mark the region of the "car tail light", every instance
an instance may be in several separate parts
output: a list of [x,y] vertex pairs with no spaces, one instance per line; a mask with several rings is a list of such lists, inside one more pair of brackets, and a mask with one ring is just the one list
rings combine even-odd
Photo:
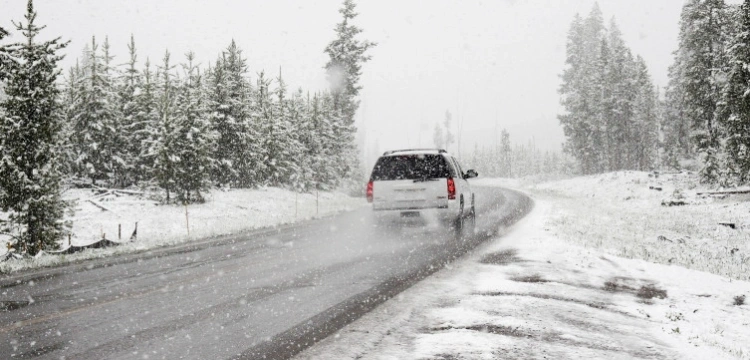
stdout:
[[368,203],[372,203],[373,201],[373,181],[369,181],[367,185],[366,195]]
[[449,177],[447,180],[448,199],[453,201],[456,197],[456,190],[455,183],[453,179],[454,178]]

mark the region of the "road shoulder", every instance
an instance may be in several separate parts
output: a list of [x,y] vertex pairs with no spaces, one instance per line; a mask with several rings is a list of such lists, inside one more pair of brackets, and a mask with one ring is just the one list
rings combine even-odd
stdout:
[[746,309],[731,304],[730,294],[750,291],[750,284],[684,268],[615,257],[560,241],[544,228],[552,208],[548,202],[535,200],[538,204],[532,213],[500,237],[479,248],[469,256],[453,264],[380,306],[370,313],[297,356],[297,359],[309,359],[498,358],[684,358],[704,359],[739,358],[748,353],[741,339],[750,334]]

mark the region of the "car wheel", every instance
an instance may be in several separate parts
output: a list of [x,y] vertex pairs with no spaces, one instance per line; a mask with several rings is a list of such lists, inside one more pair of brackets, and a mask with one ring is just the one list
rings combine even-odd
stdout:
[[460,201],[460,204],[459,213],[457,217],[454,221],[453,227],[455,232],[456,238],[460,239],[461,238],[464,231],[465,225],[466,227],[464,212],[464,207],[463,196]]
[[472,208],[464,221],[463,234],[464,237],[468,237],[472,236],[475,232],[476,224],[476,215],[473,205]]
[[464,209],[463,202],[461,202],[460,213],[458,217],[454,221],[454,225],[455,235],[457,240],[464,240],[469,238],[473,235],[475,231],[476,221],[476,217],[475,210],[473,204],[469,211]]

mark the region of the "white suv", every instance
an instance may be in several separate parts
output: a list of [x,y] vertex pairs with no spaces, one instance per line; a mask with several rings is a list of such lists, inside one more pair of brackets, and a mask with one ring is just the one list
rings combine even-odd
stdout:
[[453,226],[462,232],[468,220],[473,227],[475,212],[475,197],[468,180],[479,175],[473,170],[463,171],[455,158],[442,149],[410,149],[385,152],[376,162],[367,186],[367,200],[371,203],[375,212],[398,212],[403,215],[416,214],[427,211],[434,211],[442,221]]

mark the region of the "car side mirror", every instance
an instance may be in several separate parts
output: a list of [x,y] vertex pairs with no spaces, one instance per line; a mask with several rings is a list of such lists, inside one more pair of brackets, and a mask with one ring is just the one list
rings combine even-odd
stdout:
[[478,177],[478,173],[474,170],[472,169],[468,169],[465,175],[465,179],[468,179]]

